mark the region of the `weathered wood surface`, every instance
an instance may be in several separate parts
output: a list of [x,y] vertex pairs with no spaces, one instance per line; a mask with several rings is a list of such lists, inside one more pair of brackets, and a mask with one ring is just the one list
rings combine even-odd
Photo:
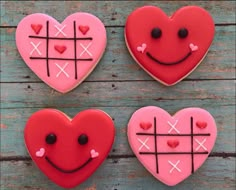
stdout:
[[[110,80],[114,81],[137,80],[153,80],[150,76],[145,73],[134,61],[128,52],[124,40],[123,32],[123,27],[110,27],[112,28],[107,28],[108,44],[106,51],[100,63],[96,68],[94,73],[85,80],[88,81],[105,81]],[[192,74],[187,77],[187,79],[231,79],[235,78],[235,67],[234,63],[235,59],[235,26],[230,26],[224,27],[216,26],[216,35],[212,45],[207,56],[202,63]],[[15,46],[15,28],[1,28],[2,53],[3,55],[1,61],[1,68],[2,74],[1,78],[2,82],[26,82],[30,81],[37,82],[41,81],[37,76],[32,73],[21,58]]]
[[[136,158],[129,158],[107,159],[97,171],[85,182],[75,189],[78,190],[129,190],[151,190],[155,189],[168,190],[172,189],[179,190],[188,189],[201,190],[206,189],[223,190],[231,190],[235,189],[235,168],[231,167],[235,165],[235,158],[226,158],[210,157],[197,172],[179,185],[174,187],[169,187],[158,181],[148,173],[146,169],[138,162]],[[54,189],[57,190],[62,189],[49,181],[36,167],[31,161],[5,161],[2,163],[1,174],[3,183],[2,185],[2,189],[15,189],[19,190],[23,189],[32,190],[50,190]]]
[[[193,106],[203,108],[209,111],[216,120],[218,131],[218,137],[212,153],[204,165],[191,177],[173,189],[235,189],[235,47],[235,1],[229,1],[119,1],[101,1],[97,2],[91,1],[61,1],[57,2],[53,1],[10,1],[1,3],[1,63],[0,67],[1,81],[1,162],[0,189],[7,190],[41,189],[46,190],[60,189],[45,177],[32,163],[24,146],[23,133],[25,122],[30,115],[37,110],[50,107],[59,109],[72,117],[81,110],[92,108],[102,109],[111,115],[116,125],[116,139],[109,157],[94,175],[76,189],[96,190],[157,189],[171,189],[152,177],[141,165],[134,156],[127,142],[126,125],[132,113],[140,107],[150,105],[160,106],[173,114],[180,109]],[[104,23],[107,29],[108,43],[105,53],[101,61],[91,75],[81,85],[71,92],[63,95],[53,90],[37,78],[23,62],[15,46],[15,29],[19,21],[26,15],[37,12],[46,13],[61,21],[68,15],[78,11],[91,12],[100,18]],[[179,8],[186,5],[198,5],[208,10],[214,18],[216,26],[216,34],[212,45],[208,54],[200,66],[183,81],[172,87],[166,87],[153,80],[136,64],[129,54],[125,45],[123,33],[125,21],[128,14],[137,7],[149,4],[159,6],[169,15]]]

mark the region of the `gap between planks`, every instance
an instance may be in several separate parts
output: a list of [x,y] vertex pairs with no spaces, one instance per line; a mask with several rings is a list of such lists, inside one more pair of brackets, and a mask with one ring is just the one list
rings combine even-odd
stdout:
[[[10,156],[8,157],[2,157],[1,156],[0,161],[31,161],[32,159],[28,156]],[[236,157],[236,153],[229,153],[221,152],[223,153],[214,152],[210,154],[209,157],[220,157],[225,158],[232,157]],[[110,155],[106,158],[109,159],[114,159],[131,158],[135,158],[135,155]]]

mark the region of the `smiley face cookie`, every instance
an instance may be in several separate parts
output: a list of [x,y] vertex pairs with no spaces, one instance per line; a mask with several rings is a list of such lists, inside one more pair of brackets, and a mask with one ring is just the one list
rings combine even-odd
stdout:
[[101,58],[105,50],[106,44],[106,31],[102,22],[92,14],[80,12],[68,16],[61,24],[53,18],[47,15],[39,13],[29,15],[22,19],[20,23],[18,24],[16,32],[16,44],[19,52],[27,65],[39,78],[51,87],[60,92],[65,93],[71,90],[80,84],[93,70]]
[[112,119],[104,112],[100,110],[89,109],[81,112],[71,119],[63,113],[54,109],[44,109],[33,114],[28,120],[24,131],[25,143],[29,153],[32,159],[43,173],[51,179],[55,183],[65,188],[72,188],[86,180],[100,166],[107,156],[112,146],[114,140],[115,130]]
[[125,28],[125,37],[127,46],[132,56],[141,67],[155,79],[168,86],[176,84],[188,75],[199,65],[206,55],[214,37],[214,23],[212,18],[208,12],[202,8],[195,6],[187,6],[178,10],[169,18],[160,8],[152,6],[145,6],[135,10],[128,16]]

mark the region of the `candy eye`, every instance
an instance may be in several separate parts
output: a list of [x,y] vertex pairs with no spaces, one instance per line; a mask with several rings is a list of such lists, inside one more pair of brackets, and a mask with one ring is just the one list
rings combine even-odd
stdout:
[[186,38],[188,35],[188,30],[185,28],[180,28],[178,32],[178,36],[181,38]]
[[81,134],[78,139],[78,143],[81,145],[83,145],[87,144],[88,140],[88,136],[85,134]]
[[53,133],[51,133],[47,135],[45,140],[47,144],[54,144],[56,142],[57,138],[57,136]]
[[157,27],[155,28],[153,28],[151,32],[151,34],[152,38],[156,39],[161,37],[162,33],[161,29]]

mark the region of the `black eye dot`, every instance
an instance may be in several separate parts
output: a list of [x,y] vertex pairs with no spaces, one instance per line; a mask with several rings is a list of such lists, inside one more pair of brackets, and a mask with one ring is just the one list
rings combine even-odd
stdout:
[[78,139],[78,143],[81,145],[83,145],[87,144],[88,140],[88,136],[85,134],[81,134]]
[[54,144],[56,142],[57,138],[57,136],[53,133],[51,133],[47,135],[45,140],[47,144]]
[[178,32],[178,36],[181,38],[186,38],[188,35],[188,30],[185,28],[180,28]]
[[155,38],[156,39],[161,37],[162,33],[161,29],[157,27],[155,28],[153,28],[151,32],[152,39],[153,38]]

